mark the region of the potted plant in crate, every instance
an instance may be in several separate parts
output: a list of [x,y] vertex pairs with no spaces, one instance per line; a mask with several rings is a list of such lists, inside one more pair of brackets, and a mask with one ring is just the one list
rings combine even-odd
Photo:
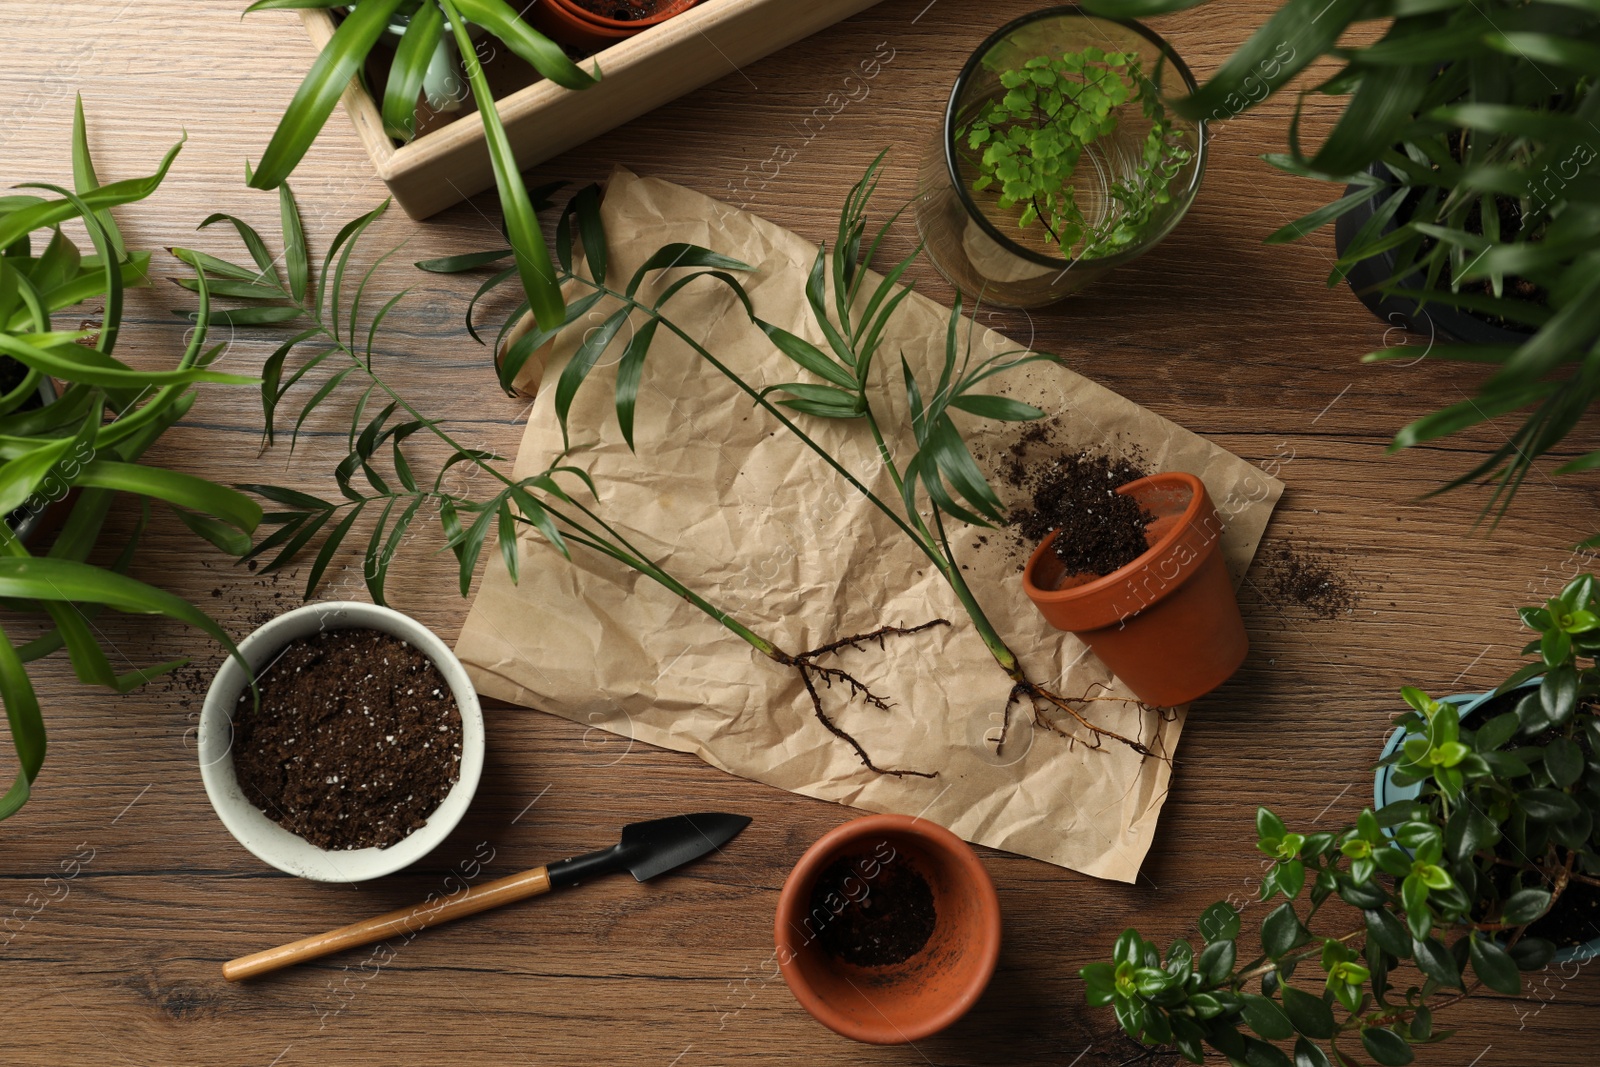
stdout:
[[[1541,968],[1557,956],[1580,960],[1600,954],[1600,840],[1595,835],[1600,796],[1600,613],[1594,577],[1585,574],[1542,607],[1522,609],[1522,619],[1539,634],[1525,651],[1538,654],[1496,690],[1504,702],[1482,702],[1464,719],[1457,703],[1405,689],[1408,706],[1380,770],[1395,786],[1416,788],[1333,832],[1295,833],[1265,807],[1257,815],[1257,847],[1271,862],[1260,889],[1261,901],[1285,898],[1261,923],[1259,953],[1247,959],[1239,951],[1240,915],[1229,903],[1214,904],[1199,917],[1200,951],[1179,939],[1162,955],[1156,945],[1129,929],[1117,941],[1112,960],[1083,968],[1091,1004],[1112,1006],[1127,1033],[1148,1043],[1172,1044],[1198,1064],[1207,1045],[1236,1061],[1289,1066],[1291,1057],[1271,1042],[1293,1042],[1294,1065],[1348,1063],[1357,1043],[1380,1065],[1409,1064],[1413,1047],[1449,1036],[1435,1029],[1434,1011],[1482,986],[1511,996],[1521,991],[1520,971]],[[1326,908],[1336,898],[1348,908]]]
[[[127,576],[152,499],[168,505],[193,531],[235,556],[247,552],[262,509],[240,492],[183,473],[140,464],[139,459],[195,403],[197,382],[248,384],[255,380],[209,370],[226,345],[207,348],[205,328],[197,329],[174,369],[137,371],[112,355],[122,324],[124,287],[145,277],[150,254],[128,251],[108,210],[154,193],[179,149],[175,145],[154,174],[101,186],[89,154],[80,102],[73,141],[74,190],[38,183],[54,196],[17,195],[0,198],[0,355],[24,369],[23,382],[0,401],[6,433],[0,437],[0,515],[16,517],[19,528],[45,505],[77,490],[76,500],[47,553],[35,554],[13,530],[10,518],[0,532],[0,604],[7,626],[17,618],[44,617],[52,628],[20,645],[0,625],[0,690],[18,760],[16,778],[0,800],[0,819],[24,805],[45,755],[45,728],[27,665],[65,648],[79,680],[125,692],[188,661],[182,660],[116,674],[92,622],[102,609],[162,615],[187,622],[234,650],[226,634],[207,615],[177,596]],[[109,567],[88,563],[121,492],[142,498],[142,518]],[[94,299],[104,299],[102,318],[96,330],[55,330],[51,316]],[[20,401],[48,375],[65,386],[54,401],[25,410]],[[82,220],[95,250],[86,257],[60,228],[71,219]]]
[[[1475,396],[1417,420],[1396,434],[1395,449],[1443,437],[1507,413],[1532,407],[1523,424],[1484,461],[1443,488],[1493,477],[1498,484],[1485,509],[1505,508],[1536,459],[1557,447],[1600,393],[1600,382],[1584,362],[1600,337],[1600,179],[1594,172],[1594,115],[1600,103],[1599,13],[1591,5],[1523,4],[1505,0],[1446,0],[1384,16],[1385,32],[1368,46],[1346,44],[1346,29],[1375,13],[1357,0],[1318,4],[1289,0],[1202,87],[1174,108],[1193,118],[1225,121],[1280,90],[1317,58],[1332,54],[1344,65],[1314,89],[1348,99],[1325,142],[1311,152],[1301,147],[1298,120],[1291,126],[1289,152],[1266,158],[1289,173],[1348,185],[1346,195],[1275,232],[1268,241],[1296,240],[1337,219],[1341,224],[1341,253],[1327,280],[1331,286],[1346,278],[1394,325],[1411,323],[1472,342],[1431,347],[1432,357],[1487,364],[1494,369]],[[1090,0],[1096,12],[1146,15],[1193,6],[1192,0]],[[1556,473],[1600,468],[1598,451],[1567,462]],[[1366,359],[1415,358],[1409,347],[1373,352]]]

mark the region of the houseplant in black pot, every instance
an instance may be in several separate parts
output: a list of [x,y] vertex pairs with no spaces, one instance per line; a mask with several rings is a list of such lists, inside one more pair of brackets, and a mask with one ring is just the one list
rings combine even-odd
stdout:
[[[1248,1064],[1345,1064],[1358,1045],[1380,1065],[1411,1063],[1414,1046],[1449,1036],[1434,1029],[1434,1011],[1483,986],[1510,996],[1521,991],[1520,971],[1539,969],[1557,957],[1584,960],[1600,952],[1600,845],[1595,833],[1600,804],[1600,611],[1594,576],[1583,575],[1541,607],[1522,609],[1522,618],[1538,635],[1525,651],[1538,655],[1495,690],[1501,698],[1463,721],[1458,702],[1404,690],[1409,709],[1396,722],[1402,733],[1381,766],[1395,786],[1417,788],[1337,831],[1299,834],[1264,807],[1257,815],[1257,848],[1270,860],[1260,891],[1261,901],[1285,898],[1261,923],[1260,953],[1247,960],[1237,949],[1240,915],[1229,903],[1214,904],[1200,916],[1201,950],[1176,940],[1164,955],[1134,929],[1116,942],[1113,960],[1084,968],[1090,1003],[1113,1006],[1124,1030],[1147,1043],[1174,1044],[1192,1062],[1203,1062],[1205,1045]],[[1272,1042],[1293,1043],[1291,1055]]]
[[[1342,223],[1341,253],[1327,280],[1334,285],[1347,277],[1389,322],[1465,339],[1469,344],[1433,345],[1432,357],[1485,364],[1493,369],[1475,396],[1418,419],[1395,436],[1396,449],[1443,437],[1509,412],[1530,409],[1522,425],[1482,462],[1443,488],[1490,477],[1498,484],[1484,511],[1507,506],[1535,459],[1556,447],[1600,394],[1600,375],[1584,363],[1600,338],[1600,179],[1593,169],[1600,98],[1600,12],[1588,5],[1482,0],[1452,0],[1381,10],[1355,0],[1288,0],[1203,86],[1174,109],[1191,117],[1224,122],[1280,90],[1318,58],[1329,55],[1344,63],[1332,76],[1300,92],[1344,97],[1344,109],[1325,140],[1312,151],[1299,140],[1299,105],[1289,131],[1289,151],[1266,158],[1286,172],[1347,186],[1345,195],[1271,234],[1269,241],[1294,241],[1337,219]],[[1193,6],[1193,0],[1089,0],[1093,11],[1142,17]],[[1353,46],[1341,41],[1353,24],[1376,17],[1385,31],[1369,45]],[[1600,468],[1599,451],[1570,460],[1557,473]],[[1416,358],[1412,348],[1374,351],[1366,359]]]

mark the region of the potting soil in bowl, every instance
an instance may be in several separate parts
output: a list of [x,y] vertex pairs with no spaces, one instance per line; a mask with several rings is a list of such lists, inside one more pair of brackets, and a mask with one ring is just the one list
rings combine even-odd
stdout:
[[423,826],[457,781],[461,757],[462,719],[447,682],[427,656],[395,636],[368,629],[341,629],[291,642],[259,677],[259,707],[248,689],[242,694],[234,717],[233,764],[242,793],[272,820],[323,850],[389,848]]

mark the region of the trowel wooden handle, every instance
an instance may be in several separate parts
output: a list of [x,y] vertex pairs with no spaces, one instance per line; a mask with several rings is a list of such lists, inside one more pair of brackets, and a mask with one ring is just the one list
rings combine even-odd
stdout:
[[470,888],[460,895],[405,908],[275,948],[232,960],[223,966],[223,976],[231,982],[253,977],[348,948],[384,940],[399,935],[409,935],[419,930],[548,892],[552,887],[548,867],[541,867]]

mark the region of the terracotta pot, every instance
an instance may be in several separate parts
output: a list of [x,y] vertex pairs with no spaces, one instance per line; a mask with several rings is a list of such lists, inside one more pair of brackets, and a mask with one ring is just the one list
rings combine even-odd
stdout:
[[[777,956],[785,981],[802,1006],[828,1028],[855,1040],[879,1045],[917,1041],[948,1027],[968,1011],[986,988],[997,962],[1001,938],[1000,906],[991,880],[972,849],[954,834],[929,822],[900,815],[876,815],[850,821],[820,838],[801,858],[782,887],[775,923]],[[925,879],[933,893],[936,925],[925,947],[901,963],[877,967],[857,966],[829,955],[818,942],[819,929],[833,916],[826,906],[812,907],[812,894],[818,877],[837,859],[859,855],[881,865],[857,867],[867,896],[882,866],[905,862]]]
[[538,0],[526,14],[535,28],[560,44],[590,52],[598,51],[670,19],[695,5],[699,0],[665,0],[662,11],[648,19],[620,20],[599,16],[589,11],[574,0]]
[[1188,703],[1218,687],[1239,668],[1249,648],[1235,594],[1219,548],[1223,525],[1201,480],[1187,473],[1161,473],[1123,485],[1117,492],[1135,497],[1156,519],[1146,527],[1147,552],[1108,576],[1068,575],[1052,548],[1057,533],[1052,533],[1033,553],[1023,572],[1024,589],[1049,623],[1083,639],[1106,666],[1146,704],[1167,707]]

